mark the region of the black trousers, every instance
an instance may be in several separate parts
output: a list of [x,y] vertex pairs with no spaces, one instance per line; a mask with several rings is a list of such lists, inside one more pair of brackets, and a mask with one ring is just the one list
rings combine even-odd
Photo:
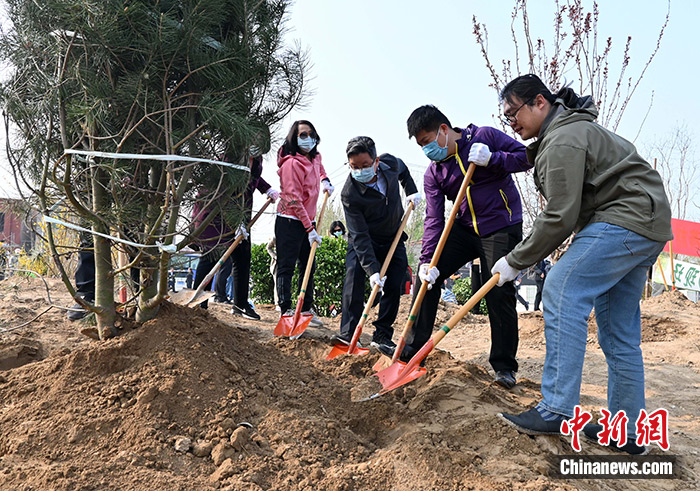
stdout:
[[[95,260],[93,250],[79,252],[78,263],[75,274],[76,292],[87,301],[91,303],[95,302]],[[130,275],[134,290],[138,290],[140,283],[140,268],[130,268]]]
[[[282,314],[292,307],[291,284],[296,264],[299,268],[298,288],[301,287],[311,249],[308,239],[308,235],[301,221],[283,217],[276,216],[275,227],[277,258],[277,279],[276,286],[278,294],[279,304]],[[302,311],[309,311],[313,303],[315,260],[314,260],[308,284],[306,289]]]
[[[207,275],[218,261],[225,250],[217,248],[209,251],[200,257],[196,270],[193,288],[197,289]],[[215,294],[217,298],[222,300],[227,298],[226,289],[226,281],[232,270],[232,261],[230,256],[223,264],[217,274],[215,285]],[[206,301],[199,304],[204,308],[208,308],[208,302]]]
[[[397,246],[386,273],[386,280],[381,297],[377,319],[372,323],[375,327],[375,339],[380,340],[384,337],[391,339],[393,332],[393,324],[398,313],[401,294],[408,263],[404,242],[400,242]],[[340,330],[341,335],[353,334],[361,318],[365,300],[365,282],[366,274],[352,245],[348,243],[348,248],[346,256],[346,275],[343,288],[342,303],[342,312]],[[389,251],[391,244],[373,244],[374,253],[379,262],[383,263]]]
[[540,310],[540,304],[542,299],[542,295],[545,279],[540,277],[538,272],[538,276],[535,280],[536,286],[536,294],[534,304],[534,311]]
[[[235,305],[241,308],[245,308],[248,303],[249,286],[251,265],[251,244],[249,240],[243,240],[232,253],[230,257],[232,261],[233,293],[233,301]],[[228,277],[221,275],[225,283]]]
[[88,251],[83,251],[79,252],[77,270],[76,268],[75,276],[76,290],[79,295],[91,303],[95,301],[95,260],[93,250]]
[[[491,277],[490,270],[494,263],[513,249],[522,240],[522,223],[507,227],[485,237],[479,237],[473,230],[458,223],[454,224],[437,265],[440,274],[432,289],[427,291],[413,328],[413,339],[409,345],[415,350],[420,349],[431,336],[434,324],[441,292],[440,285],[466,263],[476,258],[480,259],[481,280],[484,284]],[[491,330],[491,347],[489,361],[495,371],[507,370],[518,371],[516,356],[518,345],[518,321],[516,309],[515,287],[511,281],[500,287],[494,287],[486,296],[486,300]],[[414,300],[420,288],[421,281],[417,274],[414,289]]]

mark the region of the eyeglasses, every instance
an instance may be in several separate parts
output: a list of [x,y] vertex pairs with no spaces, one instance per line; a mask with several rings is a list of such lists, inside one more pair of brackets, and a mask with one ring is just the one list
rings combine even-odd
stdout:
[[310,138],[308,137],[315,138],[315,133],[313,132],[306,132],[306,131],[299,133],[298,136],[303,139]]
[[506,115],[505,113],[503,119],[502,117],[502,122],[507,125],[511,125],[517,121],[517,114],[523,107],[531,102],[537,96],[533,96],[521,105],[514,111],[510,114]]

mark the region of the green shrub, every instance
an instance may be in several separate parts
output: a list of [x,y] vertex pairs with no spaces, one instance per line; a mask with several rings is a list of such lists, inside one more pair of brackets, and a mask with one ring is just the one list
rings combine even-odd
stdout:
[[[345,257],[348,243],[345,239],[325,238],[316,251],[316,271],[314,277],[314,307],[318,314],[324,316],[329,316],[334,309],[339,312],[342,301],[342,292],[345,275]],[[266,244],[252,245],[251,256],[251,297],[257,303],[272,303],[274,283],[272,276],[269,271],[270,257],[266,250]],[[295,305],[298,295],[298,269],[296,269],[292,281],[292,295]]]
[[340,238],[324,238],[316,253],[316,271],[314,277],[315,286],[314,297],[314,306],[319,315],[330,316],[333,309],[340,311],[342,302],[342,291],[345,278],[345,258],[347,250],[347,240]]
[[256,244],[251,246],[251,277],[252,285],[250,289],[250,296],[255,303],[272,304],[274,300],[273,294],[274,280],[269,270],[271,259],[266,249],[266,244]]
[[[470,277],[456,279],[452,289],[453,294],[454,293],[458,303],[462,305],[467,302],[470,297],[472,296],[471,281]],[[487,311],[486,303],[485,299],[481,299],[479,306],[479,313],[486,315]]]

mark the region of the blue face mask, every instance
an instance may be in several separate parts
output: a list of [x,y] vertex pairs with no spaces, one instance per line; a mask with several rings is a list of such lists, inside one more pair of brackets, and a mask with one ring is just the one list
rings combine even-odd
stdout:
[[342,231],[338,230],[334,232],[333,231],[333,235],[337,238],[343,237],[341,236],[343,235]]
[[373,179],[376,175],[376,173],[373,165],[367,168],[357,169],[351,169],[351,174],[352,178],[359,182],[363,183],[367,183]]
[[304,138],[298,137],[297,142],[298,147],[303,151],[309,153],[316,145],[316,139],[309,137]]
[[435,140],[426,145],[422,147],[424,154],[431,160],[437,162],[444,160],[448,157],[448,153],[447,142],[445,147],[440,147],[437,141],[440,133],[438,128],[438,131]]

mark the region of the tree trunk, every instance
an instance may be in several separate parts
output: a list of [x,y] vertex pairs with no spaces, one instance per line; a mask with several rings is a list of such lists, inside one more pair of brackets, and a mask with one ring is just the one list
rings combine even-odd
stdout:
[[[116,316],[114,297],[114,281],[110,241],[97,235],[93,235],[95,264],[95,305],[102,310],[96,314],[98,334],[101,340],[116,335],[116,329],[114,325]],[[106,190],[109,183],[109,175],[102,167],[94,167],[92,188],[94,200],[94,212],[100,216],[104,216],[104,211],[110,207],[110,197]],[[108,235],[110,231],[103,222],[94,222],[93,231]]]

